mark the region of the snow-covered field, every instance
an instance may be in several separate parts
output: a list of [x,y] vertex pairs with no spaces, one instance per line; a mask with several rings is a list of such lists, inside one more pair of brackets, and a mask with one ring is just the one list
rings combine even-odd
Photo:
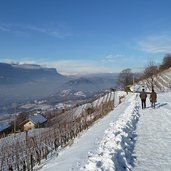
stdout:
[[39,170],[46,171],[50,170],[54,171],[58,170],[63,171],[76,171],[80,170],[87,171],[123,171],[127,170],[144,171],[167,171],[171,170],[171,150],[170,146],[171,142],[171,116],[170,112],[171,108],[171,92],[158,94],[158,101],[155,109],[150,108],[149,97],[147,100],[147,107],[144,111],[140,107],[140,100],[138,94],[131,93],[126,97],[125,101],[118,106],[104,118],[96,122],[92,127],[85,131],[78,137],[74,141],[72,145],[59,152],[58,156],[44,162],[39,168]]

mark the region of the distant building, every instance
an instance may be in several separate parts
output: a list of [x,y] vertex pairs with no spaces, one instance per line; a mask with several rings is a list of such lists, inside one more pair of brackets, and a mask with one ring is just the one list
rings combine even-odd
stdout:
[[11,125],[6,122],[0,122],[0,136],[5,135],[11,132]]
[[19,125],[21,126],[23,130],[28,130],[38,128],[45,126],[44,125],[47,121],[47,119],[41,114],[35,114],[30,116],[28,116],[30,117]]

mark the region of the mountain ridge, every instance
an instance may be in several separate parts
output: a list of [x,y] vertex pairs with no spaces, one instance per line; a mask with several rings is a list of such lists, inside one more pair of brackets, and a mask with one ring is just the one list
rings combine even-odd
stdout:
[[54,77],[64,77],[60,74],[59,74],[55,68],[44,68],[39,65],[26,64],[22,65],[18,64],[14,64],[0,63],[0,84],[16,84],[26,82],[33,80],[36,80],[37,78]]
[[[116,78],[117,80],[117,75],[111,75],[107,76],[107,74],[103,75],[90,75],[78,77],[71,77],[62,75],[54,68],[45,68],[39,65],[33,64],[14,64],[0,63],[0,98],[1,102],[0,107],[0,112],[2,113],[7,112],[14,102],[18,104],[22,104],[30,101],[42,99],[51,99],[48,101],[53,102],[58,102],[64,99],[60,97],[61,91],[71,90],[68,97],[72,99],[77,97],[73,93],[81,92],[85,93],[85,98],[87,98],[95,93],[99,91],[103,91],[105,89],[109,89],[115,86]],[[78,96],[77,99],[81,99]]]

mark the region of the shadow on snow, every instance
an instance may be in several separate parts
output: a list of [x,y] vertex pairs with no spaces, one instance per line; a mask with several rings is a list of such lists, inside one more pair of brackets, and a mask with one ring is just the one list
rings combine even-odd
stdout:
[[136,106],[133,112],[132,118],[131,121],[126,124],[126,127],[123,128],[123,132],[125,132],[127,136],[123,135],[122,134],[121,143],[120,141],[121,148],[117,150],[112,159],[114,161],[116,169],[116,171],[122,171],[131,170],[132,167],[135,167],[136,156],[134,155],[134,151],[136,140],[137,135],[135,129],[136,131],[137,124],[140,116],[139,114],[139,110],[140,106]]

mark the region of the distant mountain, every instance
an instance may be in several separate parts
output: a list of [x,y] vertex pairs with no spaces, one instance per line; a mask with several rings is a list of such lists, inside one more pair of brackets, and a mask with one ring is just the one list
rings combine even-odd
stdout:
[[[60,93],[69,89],[68,100],[73,100],[90,97],[92,95],[96,92],[106,89],[108,89],[115,86],[116,81],[117,77],[117,74],[106,74],[86,75],[79,78],[77,77],[69,77],[59,74],[55,68],[45,68],[39,65],[34,65],[26,64],[22,65],[18,64],[12,64],[0,63],[0,102],[1,100],[0,107],[0,113],[5,113],[14,110],[12,103],[17,103],[17,105],[20,105],[30,101],[42,99],[49,99],[49,101],[54,103],[63,101],[63,98]],[[85,96],[78,96],[81,91]]]
[[116,86],[116,82],[118,77],[118,74],[93,74],[91,75],[86,75],[83,77],[74,79],[67,82],[66,82],[64,87],[70,89],[80,91],[87,91],[91,92],[98,91],[111,88]]
[[46,68],[42,67],[39,65],[34,65],[26,64],[22,65],[16,64],[12,64],[0,63],[0,98],[1,102],[0,107],[1,108],[5,106],[5,108],[9,108],[9,105],[11,105],[11,103],[18,102],[28,101],[31,99],[36,99],[48,96],[54,93],[58,90],[61,85],[70,80],[70,79],[60,74],[53,68]]
[[71,103],[76,103],[76,101],[90,99],[100,92],[104,92],[107,88],[108,90],[111,88],[115,87],[118,74],[95,74],[91,75],[84,75],[84,77],[79,77],[81,78],[75,77],[68,81],[63,84],[62,85],[56,93],[50,96],[46,97],[46,102],[47,100],[48,104],[53,104],[53,105],[60,102],[67,101]]
[[0,84],[15,84],[24,83],[28,81],[34,81],[41,78],[46,78],[53,77],[57,78],[63,77],[55,70],[57,69],[51,68],[44,68],[39,65],[25,64],[21,65],[17,64],[12,64],[0,63]]

